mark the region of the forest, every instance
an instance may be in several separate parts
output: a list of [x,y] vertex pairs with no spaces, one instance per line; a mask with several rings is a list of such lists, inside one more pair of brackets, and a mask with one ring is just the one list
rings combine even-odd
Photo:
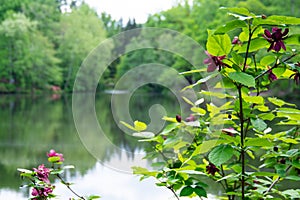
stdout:
[[[205,47],[208,29],[212,29],[228,20],[226,13],[221,11],[219,7],[244,7],[255,13],[267,15],[277,14],[300,17],[300,2],[296,0],[249,0],[245,1],[235,0],[194,0],[191,4],[186,1],[180,1],[170,9],[149,16],[147,22],[143,24],[137,24],[133,18],[124,23],[123,19],[116,20],[106,13],[98,13],[82,1],[76,0],[70,2],[63,0],[16,0],[6,1],[2,0],[0,7],[0,93],[31,93],[54,92],[72,92],[74,82],[77,72],[86,56],[102,41],[124,31],[142,27],[153,27],[166,28],[180,32],[192,38]],[[180,72],[189,70],[191,65],[178,56],[158,50],[148,49],[138,50],[119,57],[107,68],[99,82],[98,90],[112,89],[116,81],[129,69],[143,63],[159,63],[170,66]],[[198,76],[185,76],[190,83],[194,83]],[[149,85],[151,91],[159,92],[161,89],[154,85]],[[123,47],[127,49],[127,45],[132,45],[132,41],[123,41]],[[116,54],[116,50],[112,47],[109,54]],[[85,87],[80,90],[87,90]]]

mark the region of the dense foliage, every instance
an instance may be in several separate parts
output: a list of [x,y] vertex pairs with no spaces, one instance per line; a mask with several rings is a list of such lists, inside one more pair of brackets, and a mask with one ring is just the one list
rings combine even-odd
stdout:
[[[208,37],[206,45],[207,58],[204,60],[202,68],[188,72],[191,73],[201,73],[205,78],[200,79],[195,83],[182,90],[187,90],[199,85],[206,85],[208,89],[199,90],[201,97],[194,102],[183,96],[186,102],[190,105],[192,114],[184,120],[180,114],[175,118],[165,117],[164,120],[172,122],[161,132],[157,134],[146,132],[147,126],[143,122],[137,121],[131,126],[125,122],[121,122],[130,129],[136,131],[133,136],[145,138],[140,141],[152,144],[147,151],[146,159],[154,160],[153,169],[149,170],[141,167],[133,167],[134,173],[140,175],[141,179],[153,177],[157,180],[157,185],[168,188],[179,200],[179,196],[198,197],[207,197],[207,184],[203,181],[206,176],[223,186],[222,197],[230,200],[237,199],[296,199],[300,198],[299,182],[300,164],[299,136],[300,110],[293,104],[269,95],[271,83],[280,79],[291,79],[295,85],[299,84],[300,75],[299,51],[300,39],[299,34],[293,34],[295,26],[300,24],[300,18],[275,15],[270,16],[262,15],[256,15],[244,8],[223,8],[233,19],[217,29],[208,31]],[[294,182],[295,188],[286,188],[282,186],[288,181]],[[236,36],[230,37],[233,32]]]

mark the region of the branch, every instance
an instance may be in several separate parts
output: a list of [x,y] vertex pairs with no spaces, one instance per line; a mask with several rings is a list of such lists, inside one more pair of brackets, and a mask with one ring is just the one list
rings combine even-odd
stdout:
[[[264,193],[264,195],[265,195],[271,191],[271,190],[274,186],[280,179],[280,177],[278,177],[270,186]],[[286,170],[286,173],[292,166],[291,164]]]
[[74,191],[62,178],[58,173],[57,176],[68,189],[75,195],[79,198],[83,200],[85,200],[85,198],[81,196]]
[[[256,80],[261,77],[268,73],[275,68],[279,66],[277,65],[281,64],[276,62],[273,67],[272,67],[261,74],[255,77],[255,81]],[[294,54],[292,55],[281,62],[281,63],[286,62],[296,56],[298,54]]]

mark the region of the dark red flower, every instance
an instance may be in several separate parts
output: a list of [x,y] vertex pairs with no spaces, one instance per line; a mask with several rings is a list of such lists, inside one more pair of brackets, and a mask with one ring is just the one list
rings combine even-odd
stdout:
[[218,172],[219,172],[219,170],[214,164],[210,163],[208,164],[210,165],[206,166],[206,171],[207,173],[212,175],[215,176],[215,173]]
[[207,55],[209,57],[204,60],[204,64],[208,64],[207,72],[212,72],[216,70],[218,67],[220,72],[222,66],[224,66],[224,63],[222,61],[226,56],[227,55],[219,56],[214,56],[210,55],[206,50],[205,52]]
[[271,71],[273,70],[270,70],[268,71],[269,75],[268,77],[270,81],[274,81],[278,79],[276,75]]
[[281,49],[282,47],[285,51],[286,49],[285,45],[283,41],[283,40],[287,38],[287,33],[288,35],[289,29],[287,28],[285,29],[283,33],[282,34],[282,29],[275,27],[272,28],[272,34],[269,30],[265,29],[263,37],[271,44],[267,51],[270,51],[272,49],[276,51],[277,52],[279,52]]

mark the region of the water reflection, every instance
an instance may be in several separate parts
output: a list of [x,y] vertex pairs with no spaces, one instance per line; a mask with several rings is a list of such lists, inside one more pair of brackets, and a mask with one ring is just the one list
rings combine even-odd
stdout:
[[[127,173],[114,170],[114,166],[118,166],[118,169],[128,168],[134,165],[145,166],[150,164],[137,155],[142,155],[142,144],[138,143],[136,139],[120,131],[113,119],[110,109],[110,94],[99,94],[96,99],[96,103],[97,117],[101,126],[104,129],[106,140],[98,137],[97,144],[99,151],[99,162],[85,149],[81,142],[74,125],[71,106],[71,96],[63,96],[52,99],[52,96],[37,96],[33,97],[29,96],[2,95],[0,99],[0,121],[0,199],[26,199],[29,193],[28,189],[18,189],[22,182],[16,169],[20,167],[29,169],[35,167],[41,163],[47,163],[46,152],[52,148],[64,153],[66,164],[72,164],[76,166],[76,170],[71,171],[66,175],[68,180],[76,183],[74,186],[79,193],[86,194],[100,194],[103,198],[101,199],[111,200],[128,199],[132,200],[143,199],[155,199],[159,200],[172,199],[172,194],[163,188],[156,187],[153,180],[149,180],[140,182],[139,178]],[[139,119],[148,122],[148,108],[152,105],[158,103],[163,104],[169,115],[174,115],[178,111],[173,102],[177,102],[172,96],[168,98],[162,98],[162,96],[154,96],[150,97],[136,94],[130,105],[140,109],[140,112],[131,113],[133,119]],[[70,195],[67,190],[58,184],[55,193],[62,195],[58,199],[67,199]],[[86,131],[89,131],[88,126]]]

